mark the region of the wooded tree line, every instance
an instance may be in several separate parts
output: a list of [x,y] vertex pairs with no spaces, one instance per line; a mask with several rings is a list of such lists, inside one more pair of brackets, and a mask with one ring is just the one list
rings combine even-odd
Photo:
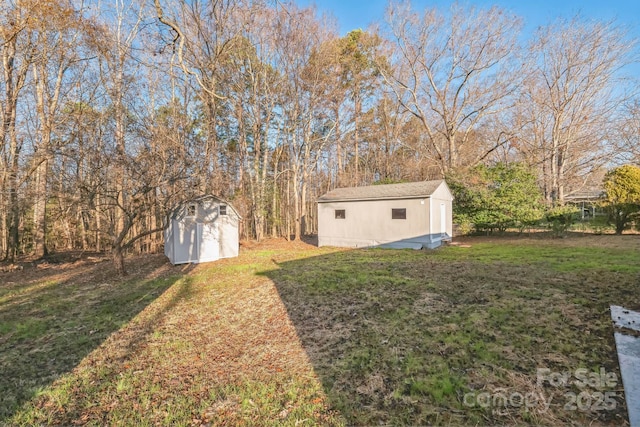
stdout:
[[9,262],[21,254],[43,255],[64,249],[111,250],[120,269],[125,251],[157,251],[168,210],[181,200],[208,192],[226,198],[243,213],[243,237],[260,239],[268,235],[298,238],[315,230],[315,199],[333,187],[440,178],[481,164],[521,162],[535,170],[547,204],[562,204],[567,195],[601,181],[605,168],[615,162],[640,162],[640,106],[635,89],[637,82],[623,71],[638,58],[637,42],[615,23],[580,19],[550,23],[522,41],[522,19],[501,8],[479,9],[455,4],[449,9],[416,10],[407,2],[390,2],[384,24],[339,36],[333,20],[294,3],[277,0],[7,0],[0,5],[0,54],[2,58],[0,130],[0,250]]

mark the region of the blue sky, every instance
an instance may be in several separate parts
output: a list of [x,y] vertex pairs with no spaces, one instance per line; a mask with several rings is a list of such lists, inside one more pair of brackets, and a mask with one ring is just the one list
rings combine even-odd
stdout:
[[[460,2],[464,4],[470,4],[482,7],[500,6],[522,17],[525,24],[525,33],[531,33],[539,26],[552,22],[558,17],[571,18],[580,13],[581,17],[608,20],[615,19],[618,23],[628,26],[633,36],[640,37],[640,0],[515,0],[470,0]],[[321,13],[326,12],[333,14],[338,20],[340,32],[342,36],[351,30],[359,28],[366,29],[371,22],[383,20],[387,0],[298,0],[297,3],[304,6],[315,3]],[[429,7],[447,8],[453,2],[448,0],[412,0],[414,9],[422,9]]]

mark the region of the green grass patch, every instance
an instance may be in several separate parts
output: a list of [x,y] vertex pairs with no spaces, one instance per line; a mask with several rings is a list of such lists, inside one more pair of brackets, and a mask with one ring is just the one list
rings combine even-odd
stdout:
[[536,391],[537,367],[547,367],[555,371],[575,371],[579,366],[602,367],[617,372],[617,361],[607,309],[608,305],[628,303],[628,295],[639,292],[638,244],[616,246],[611,236],[605,246],[593,245],[589,239],[544,240],[540,239],[469,239],[470,247],[447,247],[434,251],[363,249],[289,261],[266,273],[275,282],[314,366],[339,411],[353,424],[456,424],[553,423],[606,423],[624,419],[623,398],[618,396],[618,410],[595,414],[564,411],[562,407],[554,407],[545,415],[545,407],[533,408],[534,415],[517,410],[504,411],[464,406],[464,394],[481,390],[505,390],[524,393]]
[[[45,273],[40,279],[37,272],[32,274],[36,277],[25,283],[16,282],[1,287],[0,318],[0,370],[2,374],[0,386],[0,424],[7,421],[22,404],[45,393],[51,382],[68,372],[112,333],[127,323],[148,304],[176,280],[150,280],[141,276],[121,283],[86,280],[97,274],[97,268],[83,268],[81,275],[76,275],[77,271],[71,268],[58,275],[60,279],[50,280]],[[70,397],[67,388],[61,387],[50,394],[55,407],[64,406]],[[23,424],[30,424],[28,415]],[[143,272],[150,273],[148,267]]]
[[591,246],[585,238],[585,246],[570,246],[562,245],[562,241],[531,239],[523,239],[521,240],[508,240],[495,242],[483,242],[475,244],[468,248],[452,246],[437,251],[436,258],[451,260],[468,260],[481,263],[492,263],[501,262],[521,265],[536,264],[557,271],[568,272],[588,270],[601,270],[626,273],[640,273],[640,264],[636,261],[637,252],[623,248]]

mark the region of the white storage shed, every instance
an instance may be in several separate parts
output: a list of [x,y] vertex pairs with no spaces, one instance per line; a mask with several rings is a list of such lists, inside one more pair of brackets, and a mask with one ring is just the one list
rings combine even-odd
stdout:
[[241,217],[232,205],[222,199],[212,195],[207,195],[180,203],[169,215],[167,227],[164,231],[164,252],[172,264],[199,263],[238,256],[239,248],[239,225]]

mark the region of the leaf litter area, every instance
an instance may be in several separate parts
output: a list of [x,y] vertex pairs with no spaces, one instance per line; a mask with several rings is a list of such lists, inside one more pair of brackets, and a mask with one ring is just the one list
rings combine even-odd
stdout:
[[[252,249],[240,259],[226,260],[194,267],[170,266],[165,260],[155,257],[167,271],[157,281],[170,283],[163,292],[119,328],[111,333],[69,371],[31,391],[32,397],[2,421],[8,425],[192,425],[339,424],[338,416],[328,407],[328,403],[275,288],[268,278],[256,275],[262,264],[273,265],[267,255],[257,256]],[[137,284],[143,278],[133,277],[121,284],[110,284],[115,293]],[[119,301],[121,310],[131,310],[130,301]],[[92,297],[87,288],[75,300]],[[38,342],[30,342],[35,351]],[[137,260],[130,260],[128,264],[135,265]],[[85,271],[83,280],[89,281]]]
[[[433,251],[322,248],[277,240],[243,246],[240,257],[196,266],[170,266],[160,256],[130,260],[140,271],[119,283],[105,264],[68,266],[67,278],[44,274],[20,281],[20,272],[5,273],[14,289],[1,295],[0,320],[19,318],[18,301],[42,304],[44,296],[26,290],[32,288],[57,289],[46,298],[69,300],[70,305],[27,311],[23,317],[49,320],[44,331],[32,334],[3,331],[1,362],[11,375],[1,380],[4,391],[17,383],[22,395],[2,402],[2,422],[9,425],[285,425],[624,425],[627,421],[621,381],[612,387],[582,387],[573,375],[562,385],[538,379],[538,369],[570,374],[579,369],[619,373],[607,307],[640,292],[640,269],[628,267],[639,254],[637,241],[601,236],[560,240],[467,238],[464,247],[448,247]],[[585,396],[600,392],[613,394],[616,405],[600,408],[595,397],[585,406]],[[531,406],[501,400],[502,395],[537,397]],[[59,339],[60,329],[80,328],[72,313],[89,327]],[[18,350],[41,367],[35,372],[16,356]],[[582,406],[571,409],[571,395],[582,396]],[[63,347],[69,355],[64,363],[55,360]]]

